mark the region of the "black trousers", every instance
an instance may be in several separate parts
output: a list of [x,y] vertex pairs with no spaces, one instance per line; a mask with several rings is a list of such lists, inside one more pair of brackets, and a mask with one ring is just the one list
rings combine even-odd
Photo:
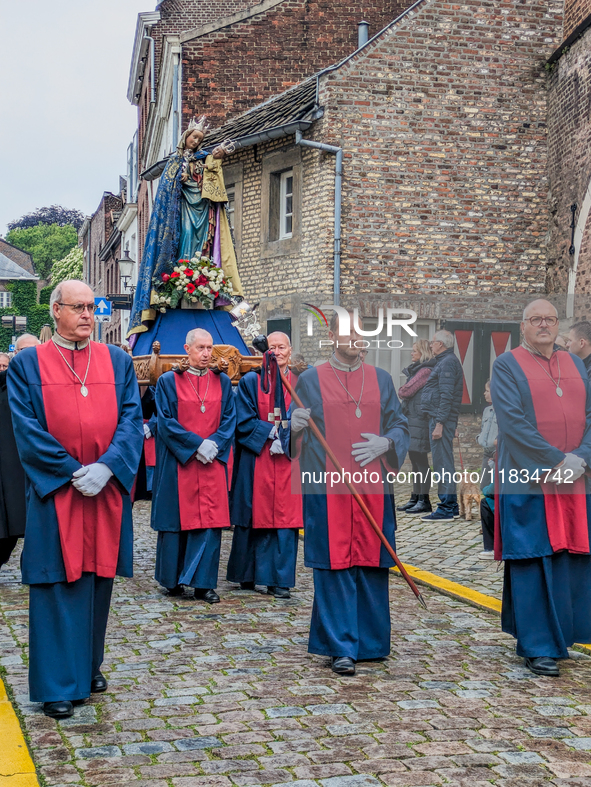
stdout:
[[411,462],[413,472],[419,474],[413,482],[413,494],[429,494],[430,486],[430,469],[427,452],[409,451],[409,458]]
[[8,562],[15,547],[18,541],[18,536],[11,536],[0,539],[0,566],[1,566]]
[[480,504],[480,510],[483,539],[483,547],[485,551],[492,551],[494,548],[494,513],[491,509],[486,498],[482,498]]

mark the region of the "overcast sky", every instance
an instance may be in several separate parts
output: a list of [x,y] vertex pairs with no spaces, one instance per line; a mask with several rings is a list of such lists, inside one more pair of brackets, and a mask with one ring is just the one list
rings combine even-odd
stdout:
[[137,16],[139,12],[155,10],[156,0],[0,0],[0,29],[2,33],[0,52],[0,234],[5,236],[7,223],[39,207],[57,204],[89,214],[95,212],[104,191],[118,192],[119,175],[125,175],[127,147],[137,125],[137,109],[127,102],[126,92]]

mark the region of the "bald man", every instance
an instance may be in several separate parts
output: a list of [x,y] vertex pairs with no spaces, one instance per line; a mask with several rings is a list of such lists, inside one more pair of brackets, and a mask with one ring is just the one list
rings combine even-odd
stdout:
[[185,348],[190,366],[185,371],[167,372],[159,378],[155,394],[157,414],[156,463],[154,475],[151,525],[158,533],[155,579],[172,595],[183,595],[185,585],[194,589],[194,598],[213,604],[220,600],[216,592],[221,544],[221,529],[230,526],[228,496],[227,463],[234,435],[236,420],[234,397],[230,380],[224,373],[216,374],[209,369],[213,348],[212,336],[203,329],[194,329],[187,334]]
[[[302,499],[300,494],[292,494],[292,468],[290,460],[284,454],[278,435],[279,413],[275,412],[274,390],[265,392],[262,387],[262,370],[247,373],[239,383],[236,399],[237,419],[236,446],[230,510],[231,521],[234,526],[232,548],[228,564],[227,579],[240,584],[242,589],[254,589],[256,585],[266,586],[268,594],[284,599],[290,597],[289,589],[295,586],[295,579],[299,529],[303,527]],[[289,337],[280,331],[268,335],[269,351],[275,354],[280,372],[294,385],[289,368],[291,345]],[[289,394],[284,390],[285,402],[288,409],[291,403]]]
[[591,399],[587,374],[583,362],[573,354],[559,352],[555,342],[559,329],[558,313],[550,302],[539,298],[525,308],[521,325],[523,340],[521,346],[500,356],[494,363],[491,384],[492,401],[498,421],[498,468],[496,481],[500,528],[495,537],[495,557],[505,561],[502,618],[502,629],[517,639],[517,653],[534,674],[553,677],[559,674],[558,659],[568,658],[568,649],[574,642],[591,642],[591,584],[589,468],[591,464]]

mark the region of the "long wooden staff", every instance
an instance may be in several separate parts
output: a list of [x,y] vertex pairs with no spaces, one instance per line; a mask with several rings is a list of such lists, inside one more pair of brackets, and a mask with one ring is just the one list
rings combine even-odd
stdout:
[[[428,609],[425,601],[417,587],[401,562],[365,503],[351,482],[346,479],[343,468],[312,418],[310,417],[308,424],[314,434],[358,504],[369,523],[384,546],[394,561],[401,574],[424,609]],[[285,376],[280,372],[283,384],[298,407],[304,408],[303,403]]]

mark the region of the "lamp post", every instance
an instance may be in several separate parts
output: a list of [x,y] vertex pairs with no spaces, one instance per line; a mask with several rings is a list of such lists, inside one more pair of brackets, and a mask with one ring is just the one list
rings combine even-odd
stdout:
[[135,261],[129,257],[128,247],[126,248],[123,257],[117,260],[119,268],[120,279],[122,280],[124,290],[133,294],[136,288],[135,284],[128,284],[129,280],[132,278]]

